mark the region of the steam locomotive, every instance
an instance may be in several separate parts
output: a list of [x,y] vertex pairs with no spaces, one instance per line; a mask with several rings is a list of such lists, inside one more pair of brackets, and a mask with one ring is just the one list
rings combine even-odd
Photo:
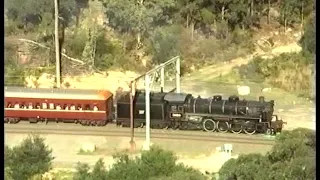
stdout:
[[[216,95],[210,98],[194,97],[190,94],[166,92],[152,92],[150,95],[150,116],[151,128],[168,128],[186,130],[197,130],[227,132],[253,134],[257,132],[271,134],[277,132],[281,132],[284,122],[278,119],[277,115],[273,115],[274,107],[274,101],[265,101],[264,97],[260,97],[258,101],[251,101],[241,100],[236,96],[231,96],[227,99],[222,99],[222,96]],[[80,123],[85,126],[103,126],[114,121],[117,125],[126,127],[130,126],[130,92],[124,92],[115,96],[109,91],[86,90],[72,89],[47,89],[41,88],[37,89],[14,87],[5,87],[4,120],[5,123],[17,123],[21,121],[28,121],[33,123],[53,121],[58,122]],[[134,127],[143,127],[145,124],[145,91],[136,91],[133,101]]]
[[[241,100],[236,96],[231,96],[227,99],[222,99],[222,95],[216,95],[210,98],[193,97],[191,94],[177,93],[150,93],[150,120],[151,128],[169,128],[186,130],[199,129],[206,131],[212,131],[240,133],[253,134],[257,132],[264,132],[271,134],[278,132],[281,132],[284,122],[278,119],[278,116],[273,114],[274,110],[274,101],[272,100],[268,102],[261,96],[258,101],[253,101]],[[130,125],[130,94],[126,93],[117,100],[116,112],[117,124],[126,127]],[[134,105],[134,127],[143,127],[145,124],[145,92],[139,91],[135,93],[133,105]]]

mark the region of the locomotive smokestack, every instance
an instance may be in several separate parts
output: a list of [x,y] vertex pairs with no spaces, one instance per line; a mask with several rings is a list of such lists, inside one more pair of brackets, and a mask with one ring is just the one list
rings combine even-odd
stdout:
[[259,96],[259,102],[261,103],[265,102],[265,100],[264,96]]

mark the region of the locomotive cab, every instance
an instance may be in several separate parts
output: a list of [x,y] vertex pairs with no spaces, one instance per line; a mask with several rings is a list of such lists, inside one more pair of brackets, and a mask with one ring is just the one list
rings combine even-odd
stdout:
[[185,102],[188,97],[192,97],[191,96],[190,94],[186,94],[180,93],[179,94],[175,93],[167,93],[164,98],[165,102],[166,100],[168,104],[167,106],[168,118],[174,120],[180,121],[184,119],[185,109]]

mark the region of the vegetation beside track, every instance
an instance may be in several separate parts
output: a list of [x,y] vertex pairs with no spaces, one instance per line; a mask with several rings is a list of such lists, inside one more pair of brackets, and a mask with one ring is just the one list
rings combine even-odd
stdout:
[[[235,180],[240,179],[261,179],[263,180],[276,179],[282,180],[287,179],[315,179],[315,156],[316,140],[315,131],[301,128],[290,131],[285,131],[276,138],[276,143],[271,150],[266,155],[256,154],[241,155],[236,159],[232,159],[225,163],[218,173],[211,174],[209,172],[205,175],[194,169],[177,163],[177,156],[173,153],[157,147],[152,147],[150,151],[146,151],[142,152],[141,156],[133,159],[126,153],[115,154],[114,158],[118,161],[110,168],[106,168],[102,159],[99,160],[92,169],[86,164],[79,163],[75,173],[55,173],[53,179],[94,180],[115,179],[119,180],[146,179],[159,180],[166,179],[179,180],[186,179],[191,180],[220,179],[224,180],[229,179]],[[52,164],[53,157],[51,149],[44,143],[44,139],[38,136],[30,136],[19,145],[9,148],[5,147],[5,179],[11,180],[14,179],[29,179],[36,180],[41,179],[42,174],[49,170]]]

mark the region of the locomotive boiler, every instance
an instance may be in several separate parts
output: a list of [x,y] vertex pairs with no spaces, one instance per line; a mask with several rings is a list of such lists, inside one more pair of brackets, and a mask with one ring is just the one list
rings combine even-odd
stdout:
[[274,101],[272,100],[268,102],[265,101],[264,97],[259,97],[259,101],[254,101],[240,100],[238,96],[231,96],[227,99],[222,99],[222,96],[216,95],[210,98],[203,98],[199,97],[195,98],[191,96],[186,99],[185,106],[185,121],[193,121],[196,119],[202,123],[203,130],[208,131],[216,131],[225,132],[230,131],[234,133],[240,133],[243,131],[248,134],[253,134],[257,131],[279,131],[279,128],[275,128],[271,127],[274,123],[272,125],[272,119],[275,118],[277,123],[279,122],[276,115],[273,115],[274,109]]

